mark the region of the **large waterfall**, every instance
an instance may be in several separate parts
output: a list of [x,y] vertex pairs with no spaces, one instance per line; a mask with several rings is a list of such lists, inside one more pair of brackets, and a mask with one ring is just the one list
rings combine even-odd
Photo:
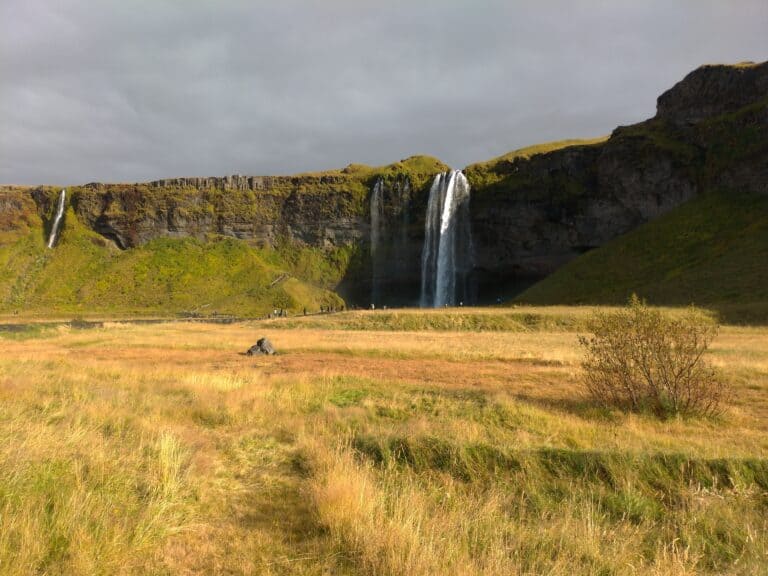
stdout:
[[371,193],[370,208],[370,218],[371,234],[370,253],[372,265],[372,277],[371,300],[374,303],[379,304],[380,300],[379,271],[382,228],[383,208],[383,195],[384,183],[382,178],[378,178],[375,183]]
[[64,212],[65,205],[66,191],[62,189],[59,196],[57,208],[47,244],[47,248],[53,248],[57,238],[61,222]]
[[441,307],[445,305],[455,305],[467,299],[467,277],[472,265],[472,248],[469,213],[470,186],[462,172],[457,170],[436,175],[430,190],[425,223],[425,237],[422,256],[421,293],[420,303],[422,307]]

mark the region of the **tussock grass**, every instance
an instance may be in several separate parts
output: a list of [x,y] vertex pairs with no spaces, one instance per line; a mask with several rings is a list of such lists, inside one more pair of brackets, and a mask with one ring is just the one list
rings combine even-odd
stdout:
[[[585,311],[574,309],[568,329],[548,329],[544,323],[513,331],[376,331],[362,312],[349,314],[367,330],[340,328],[344,315],[310,319],[313,324],[250,323],[226,326],[177,324],[147,325],[105,324],[102,328],[48,330],[19,339],[1,337],[4,353],[0,361],[0,573],[135,574],[225,573],[230,574],[758,574],[768,559],[768,335],[764,329],[726,327],[714,342],[711,358],[734,383],[734,401],[719,419],[675,418],[663,421],[596,408],[578,394],[577,327]],[[268,335],[282,354],[268,359],[238,355],[261,335]],[[566,317],[568,309],[536,310],[536,314]]]

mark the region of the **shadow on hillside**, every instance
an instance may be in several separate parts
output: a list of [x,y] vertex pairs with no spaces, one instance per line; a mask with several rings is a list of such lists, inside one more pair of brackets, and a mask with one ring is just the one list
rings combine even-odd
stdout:
[[734,304],[714,305],[707,307],[716,313],[720,323],[730,325],[759,326],[764,326],[768,325],[768,302],[758,302],[746,304]]
[[546,398],[536,397],[526,394],[516,394],[516,399],[539,408],[563,413],[573,415],[586,420],[613,423],[618,423],[621,419],[621,414],[600,406],[596,404],[594,400],[586,396],[570,398]]

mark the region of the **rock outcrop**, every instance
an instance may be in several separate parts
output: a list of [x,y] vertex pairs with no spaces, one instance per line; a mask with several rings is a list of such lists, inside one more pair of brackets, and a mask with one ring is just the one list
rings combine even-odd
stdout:
[[28,225],[35,214],[36,210],[36,206],[30,193],[30,189],[26,187],[12,186],[0,186],[0,232],[16,230]]
[[756,64],[750,62],[734,65],[705,65],[688,74],[685,78],[660,96],[657,101],[657,118],[678,125],[692,125],[706,119],[733,112],[754,103],[761,98],[768,97],[768,63]]
[[266,337],[262,337],[252,346],[247,350],[246,355],[250,356],[259,355],[275,355],[276,351],[271,343]]

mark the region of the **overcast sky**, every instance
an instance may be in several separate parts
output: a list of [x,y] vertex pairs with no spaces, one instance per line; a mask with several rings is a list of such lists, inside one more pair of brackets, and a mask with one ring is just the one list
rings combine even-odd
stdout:
[[654,115],[656,97],[701,63],[768,60],[768,0],[592,0],[532,1],[494,0],[272,0],[0,0],[0,183],[73,184],[94,181],[139,181],[178,176],[241,174],[278,174],[342,167],[349,163],[385,164],[419,153],[435,155],[456,168],[540,141],[608,134],[615,126],[639,121]]

